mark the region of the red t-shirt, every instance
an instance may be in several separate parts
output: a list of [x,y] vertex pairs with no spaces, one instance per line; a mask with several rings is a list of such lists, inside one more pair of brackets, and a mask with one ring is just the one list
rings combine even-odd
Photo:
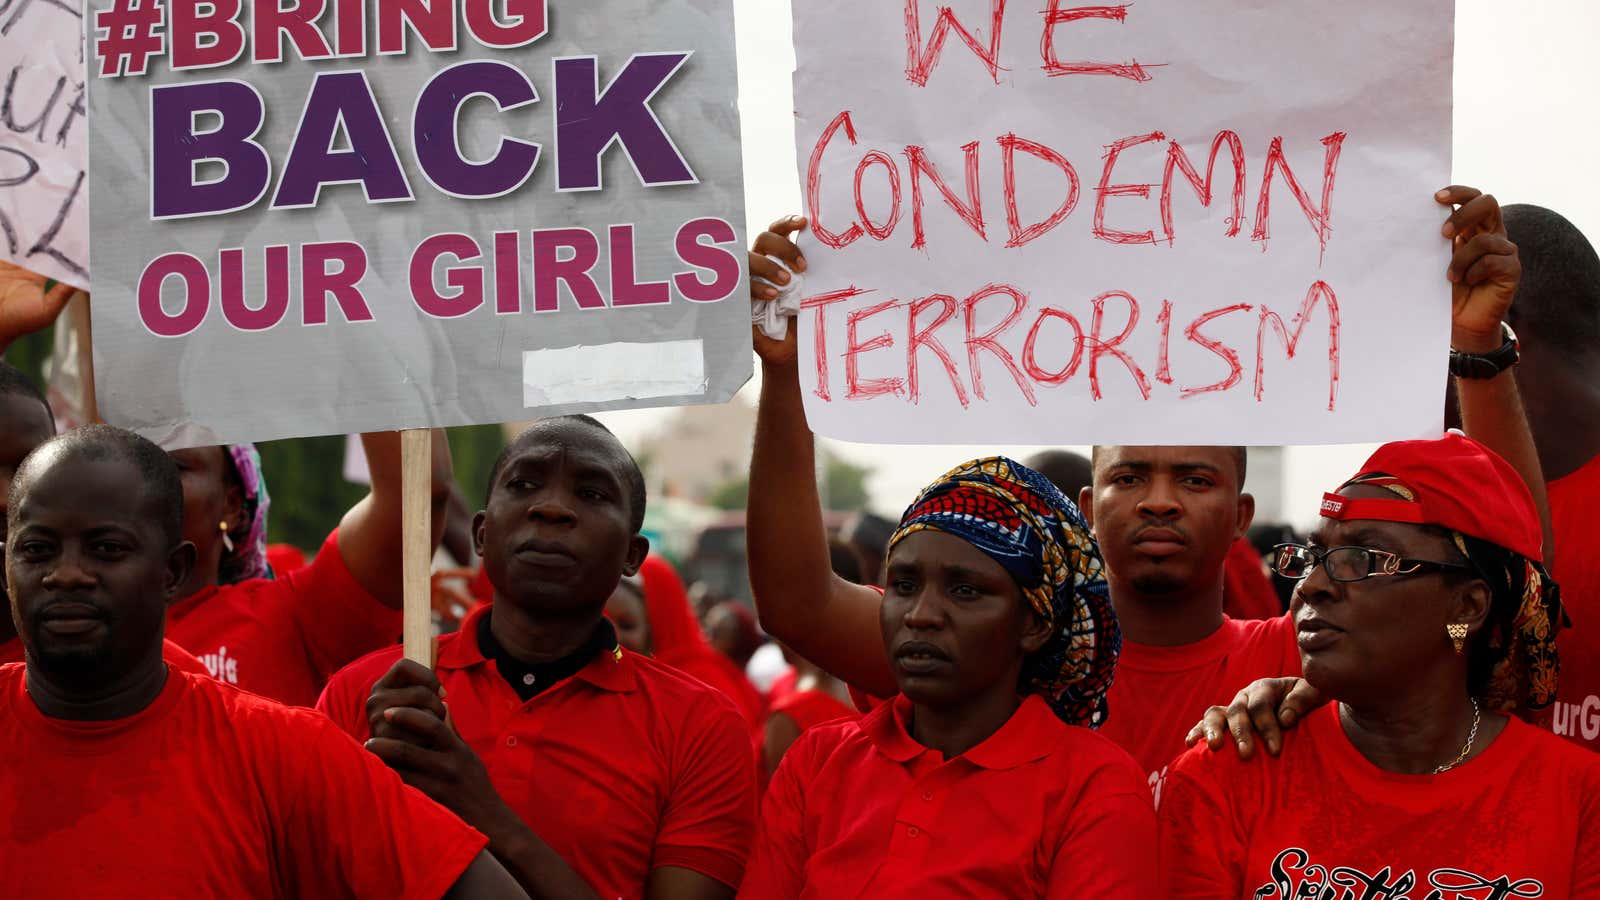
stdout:
[[236,685],[261,696],[295,706],[313,706],[324,683],[336,671],[365,654],[396,642],[402,627],[402,613],[383,606],[354,579],[338,550],[337,529],[325,542],[310,565],[281,575],[275,580],[256,579],[232,585],[210,587],[168,608],[167,636],[202,660],[217,680]]
[[[509,806],[602,897],[641,898],[653,868],[685,867],[732,886],[742,877],[754,821],[756,773],[747,725],[729,700],[691,677],[636,654],[601,654],[575,676],[524,703],[477,646],[478,622],[493,606],[482,606],[470,613],[458,632],[440,638],[435,671],[446,691],[451,720],[463,739],[482,759],[497,791]],[[317,706],[344,731],[362,741],[369,736],[365,705],[373,686],[402,655],[398,647],[369,655],[332,677]]]
[[1241,761],[1231,749],[1213,753],[1201,746],[1177,759],[1168,774],[1161,801],[1161,857],[1169,900],[1280,898],[1477,900],[1537,897],[1553,900],[1600,898],[1600,758],[1515,719],[1487,749],[1458,768],[1439,775],[1402,775],[1379,770],[1348,741],[1335,703],[1309,714],[1299,728],[1286,734],[1282,755]]
[[1260,678],[1301,675],[1296,626],[1287,615],[1270,619],[1245,621],[1226,619],[1219,631],[1197,643],[1174,647],[1162,647],[1124,642],[1108,698],[1109,717],[1098,733],[1130,752],[1146,773],[1159,802],[1160,773],[1184,748],[1184,738],[1210,706],[1229,703],[1237,692]]
[[147,897],[310,898],[440,898],[486,846],[485,838],[402,781],[324,719],[308,710],[290,709],[197,675],[172,672],[156,702],[130,718],[109,722],[74,722],[46,718],[27,695],[23,665],[0,666],[0,815],[0,896],[33,900]]
[[1593,750],[1600,750],[1600,554],[1594,553],[1595,512],[1600,506],[1600,456],[1572,474],[1547,485],[1556,549],[1552,575],[1562,588],[1562,597],[1575,627],[1559,634],[1557,644],[1561,667],[1557,701],[1552,710],[1551,722],[1555,732]]
[[[162,658],[178,671],[210,677],[209,669],[197,658],[169,640],[164,640]],[[15,638],[0,645],[0,665],[25,662],[25,649],[21,640]]]
[[1157,874],[1149,856],[1155,839],[1154,811],[1143,777],[1127,754],[1088,730],[1065,725],[1038,696],[1026,698],[1011,719],[987,740],[953,760],[916,742],[906,730],[911,703],[901,695],[856,722],[828,724],[805,733],[788,751],[764,800],[761,829],[741,898],[918,898],[1021,897],[1147,900],[1155,896]]
[[825,691],[814,690],[792,691],[772,705],[769,713],[775,716],[781,714],[793,721],[801,733],[821,725],[845,718],[854,719],[860,717],[858,711]]
[[1247,538],[1239,538],[1232,545],[1225,559],[1224,570],[1224,611],[1230,617],[1236,619],[1269,619],[1282,615],[1285,610],[1272,581],[1272,577],[1255,548]]

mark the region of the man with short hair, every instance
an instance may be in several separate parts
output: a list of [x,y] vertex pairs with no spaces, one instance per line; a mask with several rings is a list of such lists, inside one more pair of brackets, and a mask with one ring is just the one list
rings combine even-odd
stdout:
[[487,835],[493,852],[534,897],[621,897],[660,900],[721,900],[732,896],[742,877],[754,825],[756,775],[749,729],[730,699],[681,672],[620,648],[603,610],[623,576],[637,573],[650,547],[640,532],[645,510],[645,484],[634,459],[602,424],[587,416],[542,419],[509,444],[493,465],[485,508],[473,521],[474,542],[494,590],[494,601],[469,614],[458,633],[440,638],[435,672],[400,659],[399,649],[381,651],[356,662],[332,678],[317,706],[405,778]]
[[0,770],[0,896],[39,898],[142,895],[255,897],[521,898],[526,896],[484,849],[485,838],[389,773],[317,714],[282,706],[201,676],[178,672],[161,658],[166,605],[195,565],[195,548],[181,539],[183,500],[177,469],[165,452],[140,436],[107,426],[90,426],[47,441],[26,459],[9,488],[5,570],[14,620],[27,648],[27,663],[0,666],[0,754],[7,762]]
[[[6,540],[7,496],[11,482],[22,462],[33,450],[53,436],[55,429],[54,418],[43,393],[26,375],[12,365],[0,360],[0,554]],[[25,652],[9,614],[10,605],[3,578],[0,576],[0,606],[8,612],[0,618],[0,664],[22,662]],[[164,641],[164,658],[180,670],[200,674],[208,674],[207,668],[200,660],[170,641]]]

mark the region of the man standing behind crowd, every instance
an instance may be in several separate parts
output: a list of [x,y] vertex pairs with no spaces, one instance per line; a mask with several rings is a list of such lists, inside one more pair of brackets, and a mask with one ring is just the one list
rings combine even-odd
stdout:
[[178,672],[161,659],[165,608],[195,563],[195,547],[181,540],[182,492],[176,467],[165,452],[141,437],[106,426],[91,426],[51,440],[30,455],[10,486],[5,571],[15,622],[27,647],[27,663],[0,666],[0,756],[0,896],[38,898],[133,896],[516,898],[526,896],[484,848],[485,839],[370,758],[320,716],[278,705],[201,676]]
[[[1094,455],[1094,484],[1079,497],[1100,546],[1124,641],[1103,733],[1129,751],[1157,786],[1164,767],[1183,750],[1186,733],[1211,704],[1225,702],[1256,679],[1300,673],[1294,623],[1286,617],[1252,621],[1230,620],[1223,611],[1225,561],[1232,543],[1247,532],[1254,510],[1254,499],[1243,493],[1245,450],[1237,447],[1100,447]],[[792,327],[784,349],[755,335],[763,363],[763,386],[751,472],[749,530],[750,575],[758,610],[767,632],[862,691],[882,698],[894,694],[893,677],[878,640],[879,594],[832,577],[825,560],[802,551],[813,542],[794,539],[792,529],[812,527],[809,514],[801,522],[793,511],[819,508],[813,465],[813,437],[805,424]],[[1524,431],[1499,426],[1524,420],[1515,393],[1468,391],[1469,423],[1491,423],[1486,433],[1472,435],[1524,472],[1537,471]],[[806,225],[798,217],[779,221],[757,238],[750,256],[751,275],[782,285],[790,276],[770,256],[803,273],[804,257],[790,237]],[[1494,199],[1469,188],[1451,187],[1435,196],[1441,204],[1463,204],[1451,221],[1457,233],[1500,214]],[[1458,249],[1449,277],[1461,278],[1477,260],[1516,252],[1513,246],[1479,242]],[[777,290],[752,281],[754,300],[773,300]]]
[[653,900],[714,900],[731,897],[742,876],[754,828],[756,776],[749,729],[729,699],[686,674],[620,648],[603,610],[624,575],[637,573],[649,550],[648,540],[640,535],[646,501],[643,477],[632,457],[603,425],[585,416],[542,419],[509,444],[492,467],[486,507],[474,520],[473,539],[494,590],[494,601],[470,613],[459,632],[439,639],[436,673],[401,658],[398,648],[371,654],[334,676],[317,706],[403,776],[488,836],[492,851],[534,897],[649,898]]

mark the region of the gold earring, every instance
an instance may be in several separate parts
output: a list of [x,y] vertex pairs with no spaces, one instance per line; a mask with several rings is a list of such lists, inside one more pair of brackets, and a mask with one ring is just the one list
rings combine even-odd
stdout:
[[234,549],[234,545],[229,534],[229,527],[227,521],[221,521],[219,524],[219,531],[222,535],[222,541],[227,552],[232,552]]
[[1469,626],[1463,623],[1455,623],[1446,626],[1447,632],[1454,645],[1455,652],[1459,655],[1464,652],[1464,640],[1468,634]]

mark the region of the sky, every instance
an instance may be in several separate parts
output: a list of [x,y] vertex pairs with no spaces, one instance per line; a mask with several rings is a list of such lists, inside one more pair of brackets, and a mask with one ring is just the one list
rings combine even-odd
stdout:
[[[1600,3],[1593,0],[1541,0],[1511,5],[1485,0],[1458,0],[1455,39],[1454,182],[1484,188],[1505,203],[1524,202],[1547,206],[1565,215],[1595,241],[1600,242],[1600,181],[1589,170],[1600,158],[1600,71],[1584,64],[1600,38]],[[796,164],[791,76],[794,66],[789,0],[735,0],[748,233],[757,234],[776,218],[802,211]],[[921,487],[954,465],[972,457],[997,453],[1023,457],[1039,448],[989,445],[906,445],[886,455],[884,446],[822,442],[847,460],[873,465],[878,472],[869,483],[874,508],[895,516]],[[1303,527],[1314,522],[1319,497],[1353,473],[1373,448],[1370,444],[1289,448],[1284,465],[1285,518]],[[670,412],[652,409],[602,415],[630,446],[637,446]],[[753,404],[754,382],[740,396]]]

